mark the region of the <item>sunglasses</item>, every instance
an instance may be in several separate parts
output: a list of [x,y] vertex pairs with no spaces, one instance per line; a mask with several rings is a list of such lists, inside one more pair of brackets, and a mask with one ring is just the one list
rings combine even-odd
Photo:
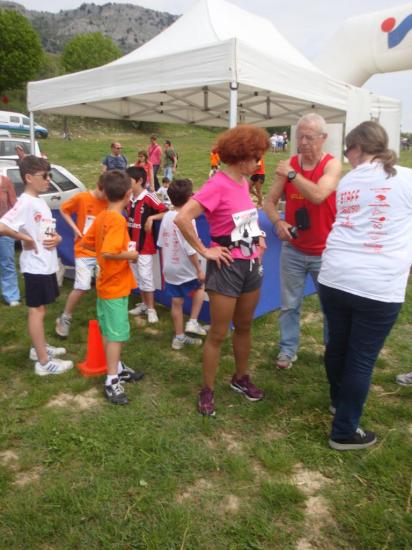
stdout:
[[51,179],[52,175],[51,172],[44,172],[42,173],[38,173],[33,175],[37,177],[42,177],[42,179],[46,181],[46,180]]
[[343,154],[346,158],[348,154],[355,146],[353,145],[348,147],[343,151]]

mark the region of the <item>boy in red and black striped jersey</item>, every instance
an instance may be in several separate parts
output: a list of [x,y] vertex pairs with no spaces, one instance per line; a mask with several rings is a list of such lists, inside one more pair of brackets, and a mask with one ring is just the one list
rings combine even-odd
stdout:
[[153,257],[157,252],[155,244],[153,221],[162,219],[167,209],[159,200],[156,195],[147,191],[145,187],[147,175],[144,169],[132,166],[126,170],[132,182],[132,194],[131,199],[126,209],[130,239],[136,243],[136,249],[139,253],[136,265],[131,263],[143,301],[130,311],[131,315],[147,314],[149,324],[158,322],[158,317],[154,305],[154,293],[155,287],[153,273]]

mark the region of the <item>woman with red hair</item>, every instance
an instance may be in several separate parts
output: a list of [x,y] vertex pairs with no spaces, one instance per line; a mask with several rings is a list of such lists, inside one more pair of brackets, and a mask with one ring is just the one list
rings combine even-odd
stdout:
[[[257,210],[250,198],[247,178],[255,172],[257,163],[270,146],[268,134],[262,129],[247,125],[242,125],[222,133],[217,144],[217,152],[226,167],[208,180],[198,192],[189,200],[176,217],[175,222],[188,242],[207,260],[206,283],[205,288],[209,296],[211,320],[211,326],[204,346],[203,361],[203,386],[199,394],[198,409],[203,416],[214,416],[214,384],[220,356],[221,347],[232,321],[234,326],[232,341],[235,361],[235,371],[230,384],[233,390],[244,395],[249,401],[260,401],[264,395],[263,391],[254,386],[247,372],[251,343],[251,325],[254,311],[258,302],[263,274],[260,261],[265,247],[264,234],[259,228]],[[193,227],[193,220],[204,213],[210,226],[211,246],[206,248],[198,237]]]

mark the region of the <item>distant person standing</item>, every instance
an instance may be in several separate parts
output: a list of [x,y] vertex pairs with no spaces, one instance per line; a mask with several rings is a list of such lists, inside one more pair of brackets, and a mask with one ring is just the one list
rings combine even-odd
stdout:
[[[0,278],[1,292],[4,299],[9,306],[16,306],[20,305],[20,294],[16,269],[15,264],[15,246],[14,239],[9,236],[0,236]],[[14,187],[9,178],[0,175],[0,219],[13,207],[16,202],[16,195]]]
[[121,154],[122,148],[121,144],[117,142],[113,142],[111,145],[111,153],[105,157],[102,161],[102,172],[105,172],[109,170],[126,170],[128,163],[127,158]]
[[288,142],[289,140],[287,132],[283,132],[283,150],[284,152],[287,151]]
[[164,173],[164,177],[167,177],[171,181],[173,180],[174,174],[176,170],[177,164],[177,156],[175,151],[172,145],[170,140],[166,140],[164,146],[164,157],[163,161]]
[[137,160],[134,167],[140,167],[144,169],[147,175],[147,181],[146,186],[150,192],[155,192],[154,179],[153,171],[153,167],[152,163],[148,159],[148,155],[146,151],[142,150],[138,151]]
[[153,168],[154,185],[156,191],[159,189],[160,185],[159,181],[157,177],[157,174],[160,168],[162,153],[163,152],[161,146],[157,142],[157,136],[153,134],[150,138],[150,143],[147,149],[149,163],[151,161]]

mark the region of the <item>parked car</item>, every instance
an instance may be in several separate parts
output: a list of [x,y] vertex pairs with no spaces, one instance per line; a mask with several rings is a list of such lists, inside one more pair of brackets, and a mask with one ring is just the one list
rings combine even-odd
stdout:
[[[10,112],[6,111],[0,111],[0,129],[4,129],[7,130],[13,134],[26,135],[30,134],[30,119],[25,115],[21,113]],[[48,138],[48,130],[34,122],[34,131],[36,139]]]
[[[18,159],[16,152],[16,146],[22,146],[26,154],[31,154],[30,139],[20,138],[4,137],[0,136],[0,158],[14,159]],[[35,156],[42,156],[38,143],[35,140]]]
[[0,137],[4,137],[11,138],[11,134],[8,130],[0,129]]
[[[58,209],[61,203],[81,191],[87,190],[82,182],[62,166],[51,164],[51,179],[49,187],[47,191],[41,194],[51,209]],[[0,159],[0,175],[7,176],[12,182],[15,188],[18,197],[24,190],[24,185],[20,175],[19,168],[16,161],[7,159]]]

